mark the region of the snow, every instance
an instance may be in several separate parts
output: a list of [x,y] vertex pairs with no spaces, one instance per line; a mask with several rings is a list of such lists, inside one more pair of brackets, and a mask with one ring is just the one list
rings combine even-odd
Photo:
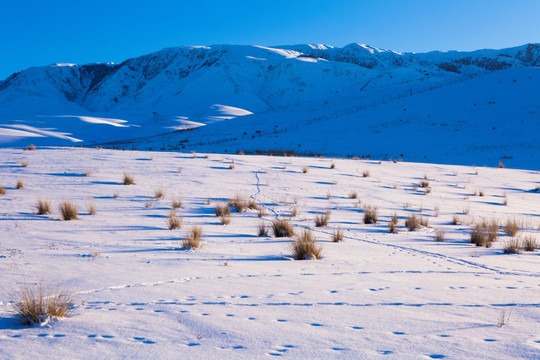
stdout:
[[[0,265],[3,289],[9,290],[45,278],[74,288],[79,300],[70,318],[53,319],[43,326],[23,327],[11,316],[6,291],[0,293],[0,357],[12,359],[43,358],[76,359],[99,358],[225,358],[248,359],[278,356],[293,358],[368,358],[411,359],[424,358],[535,359],[540,352],[539,251],[510,255],[501,254],[504,242],[510,238],[501,229],[492,249],[470,245],[468,232],[473,221],[497,219],[501,225],[510,217],[523,222],[521,234],[532,234],[540,241],[539,193],[540,179],[538,171],[421,163],[293,157],[181,153],[38,147],[34,152],[11,148],[0,149],[0,183],[8,190],[0,198]],[[290,258],[289,238],[256,237],[259,222],[269,225],[274,218],[289,219],[297,230],[310,227],[325,249],[322,260],[295,261]],[[251,198],[267,211],[261,220],[253,210],[231,214],[231,225],[220,225],[213,206],[238,194]],[[180,242],[192,224],[203,227],[202,249],[180,250]],[[167,230],[166,221],[172,200],[182,198],[183,229]],[[78,221],[60,221],[57,206],[62,199],[72,199],[80,208]],[[402,224],[410,213],[429,218],[429,226],[410,233]],[[379,222],[373,225],[362,224],[363,205],[378,206]],[[35,215],[34,203],[42,196],[53,202],[52,215]],[[328,209],[332,210],[328,227],[315,228],[313,218]],[[399,234],[388,234],[387,223],[394,212],[400,217]],[[343,243],[331,243],[332,232],[341,227],[346,238]],[[135,185],[122,185],[123,171],[134,175]],[[511,314],[508,323],[501,327],[496,324],[503,310]],[[89,215],[85,208],[90,198],[96,203],[97,215]],[[435,229],[446,230],[445,242],[435,242]],[[154,189],[164,187],[165,199],[154,200]],[[432,192],[417,186],[426,177]],[[23,190],[13,187],[17,179],[25,180]],[[454,214],[461,219],[462,225],[450,225]],[[356,190],[362,204],[348,196]],[[298,217],[290,218],[293,207],[298,208]],[[472,196],[482,190],[485,196]]]

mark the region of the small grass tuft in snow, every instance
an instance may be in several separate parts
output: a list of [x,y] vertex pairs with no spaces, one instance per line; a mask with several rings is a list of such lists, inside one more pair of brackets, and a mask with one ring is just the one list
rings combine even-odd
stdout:
[[96,215],[97,213],[96,207],[95,203],[93,199],[89,199],[88,202],[87,206],[87,210],[90,215]]
[[164,198],[165,194],[163,187],[159,187],[154,190],[154,196],[155,200],[158,200]]
[[370,175],[370,171],[366,169],[364,171],[363,169],[362,176],[365,177],[369,177]]
[[182,248],[185,249],[197,249],[201,246],[200,242],[202,235],[202,228],[199,226],[192,226],[190,229],[188,236],[182,241]]
[[377,207],[372,206],[368,205],[365,205],[363,209],[364,211],[364,215],[363,220],[364,224],[376,224],[378,220],[378,218],[377,214],[378,210]]
[[22,324],[28,326],[45,323],[52,317],[67,317],[73,308],[75,300],[74,293],[69,289],[58,286],[54,287],[41,281],[35,285],[23,285],[17,290],[8,294],[13,307],[13,311],[17,316]]
[[340,228],[339,228],[333,232],[332,239],[333,242],[343,242],[344,240],[344,233],[342,229]]
[[258,217],[261,218],[265,216],[266,214],[266,210],[262,207],[261,206],[258,210]]
[[0,185],[0,195],[5,195],[7,191],[5,187]]
[[405,226],[407,227],[409,231],[414,231],[418,229],[422,226],[427,227],[428,225],[428,219],[421,216],[419,216],[415,214],[411,214],[406,220],[405,222]]
[[420,186],[423,188],[429,188],[429,181],[425,180],[423,180],[420,182]]
[[272,224],[272,228],[274,236],[277,237],[290,237],[294,235],[294,230],[292,226],[288,221],[284,220],[274,220]]
[[226,204],[222,203],[218,203],[215,207],[215,215],[218,217],[230,215],[230,206]]
[[461,223],[461,219],[457,215],[453,215],[452,220],[452,225],[457,225]]
[[435,230],[435,237],[436,241],[441,242],[445,240],[446,235],[446,231],[442,228],[439,228]]
[[30,144],[26,149],[27,150],[31,150],[29,151],[36,150],[36,146],[34,144]]
[[328,224],[330,217],[331,211],[327,209],[325,214],[317,214],[315,217],[315,226],[318,227],[326,227]]
[[226,225],[230,224],[231,220],[231,218],[229,216],[223,215],[221,216],[220,217],[220,224],[222,225]]
[[302,167],[302,171],[301,169],[302,173],[306,174],[307,172],[308,174],[308,168],[306,166]]
[[183,219],[182,217],[177,215],[175,210],[174,209],[170,211],[169,214],[167,221],[168,229],[171,230],[178,228],[181,228]]
[[507,219],[506,224],[505,222],[504,230],[506,234],[513,237],[517,235],[519,231],[519,226],[518,222],[515,218],[513,219]]
[[532,234],[528,234],[523,237],[522,241],[523,249],[526,251],[534,251],[538,249],[538,243],[536,237]]
[[311,229],[303,229],[301,233],[291,242],[291,249],[293,257],[297,260],[313,260],[322,258],[322,252],[323,248],[321,244],[318,244],[312,233]]
[[67,221],[71,220],[75,220],[79,217],[77,215],[78,211],[77,206],[72,202],[68,200],[64,200],[59,206],[59,208],[62,220]]
[[354,192],[349,193],[348,198],[351,199],[358,199],[358,194],[355,190]]
[[255,200],[256,199],[249,199],[247,202],[247,208],[253,210],[258,210],[258,206]]
[[520,253],[522,247],[520,238],[516,237],[512,237],[514,238],[507,239],[504,244],[503,249],[504,254],[511,254]]
[[333,161],[330,166],[330,169],[335,169],[336,167],[335,163]]
[[123,177],[123,184],[126,185],[133,185],[134,183],[134,176],[126,172],[124,172]]
[[268,235],[268,228],[265,224],[262,220],[258,226],[258,233],[257,233],[259,237],[267,237]]
[[233,199],[228,201],[228,206],[230,207],[234,207],[236,212],[243,212],[247,207],[247,203],[245,199],[242,195],[238,194],[237,193]]
[[46,199],[38,199],[35,206],[36,206],[37,214],[39,215],[43,215],[50,214],[51,212],[51,201]]
[[18,179],[16,183],[16,184],[15,188],[18,189],[23,189],[24,187],[24,181],[22,179]]
[[27,167],[31,164],[30,163],[29,161],[22,161],[21,164],[21,166],[26,168]]
[[295,206],[291,209],[291,217],[295,217],[298,216],[299,212],[298,208],[299,207]]
[[178,199],[174,198],[173,198],[171,202],[171,209],[178,209],[182,208],[182,201],[179,197]]

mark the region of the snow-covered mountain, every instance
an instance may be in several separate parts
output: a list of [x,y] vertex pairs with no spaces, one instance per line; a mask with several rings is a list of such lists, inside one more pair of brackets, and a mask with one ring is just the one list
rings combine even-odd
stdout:
[[[341,48],[319,44],[270,47],[221,45],[206,47],[178,47],[127,60],[120,64],[94,64],[88,65],[60,64],[31,68],[12,75],[0,83],[0,145],[19,146],[31,143],[52,145],[109,143],[121,141],[126,146],[212,151],[251,151],[280,150],[341,156],[360,155],[404,157],[408,159],[468,163],[464,158],[444,158],[439,154],[456,152],[448,148],[443,151],[412,151],[421,144],[400,143],[394,151],[396,136],[384,140],[385,126],[398,129],[400,136],[418,135],[439,136],[469,149],[473,140],[477,149],[489,149],[489,157],[522,158],[524,147],[532,152],[538,151],[539,102],[534,94],[539,94],[540,44],[529,44],[509,49],[457,52],[401,53],[360,44],[351,44]],[[503,146],[498,136],[496,145],[490,135],[479,143],[476,131],[485,128],[508,128],[528,135],[522,147],[492,151],[494,145]],[[345,135],[320,141],[320,133],[338,132]],[[432,134],[427,130],[437,126],[443,129]],[[473,149],[462,156],[474,156],[478,152]],[[477,161],[488,162],[482,154]],[[178,132],[188,128],[195,129],[188,132]]]

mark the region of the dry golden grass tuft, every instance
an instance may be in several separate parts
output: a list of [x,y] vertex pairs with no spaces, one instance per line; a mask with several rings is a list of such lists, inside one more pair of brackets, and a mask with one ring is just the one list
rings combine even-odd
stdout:
[[519,226],[518,221],[514,218],[512,219],[507,219],[506,224],[505,222],[504,230],[506,234],[513,237],[517,235],[519,231]]
[[169,212],[169,213],[167,221],[168,229],[171,230],[178,228],[181,228],[183,219],[182,217],[177,215],[175,210],[174,209]]
[[229,169],[231,169],[231,170],[235,168],[235,164],[234,160],[232,160],[230,166],[229,164]]
[[247,208],[253,210],[258,210],[259,207],[258,206],[255,200],[256,199],[249,199],[247,202]]
[[532,234],[528,234],[524,236],[522,240],[522,244],[525,251],[534,251],[538,249],[538,243],[536,237]]
[[176,199],[177,198],[173,198],[171,202],[171,209],[177,209],[182,208],[182,200],[180,198]]
[[333,232],[332,239],[333,242],[343,242],[344,240],[344,233],[342,229],[340,228],[339,228]]
[[477,246],[484,246],[488,248],[492,247],[492,243],[497,239],[498,235],[498,222],[494,219],[488,222],[486,221],[475,223],[471,230],[470,235],[471,242]]
[[429,188],[429,181],[425,180],[423,180],[420,182],[420,186],[423,188]]
[[445,240],[446,235],[446,231],[442,228],[439,228],[435,230],[435,237],[436,241],[441,242]]
[[364,216],[363,218],[364,224],[376,224],[378,220],[377,214],[378,210],[377,207],[372,206],[368,205],[365,205],[363,209],[364,211]]
[[68,200],[64,200],[59,206],[59,208],[62,220],[67,221],[71,220],[75,220],[79,217],[77,215],[78,211],[77,206],[72,202]]
[[274,236],[277,237],[290,237],[294,235],[294,230],[292,226],[288,221],[284,220],[274,220],[272,224],[272,228]]
[[326,227],[328,224],[330,217],[331,211],[327,209],[325,214],[317,214],[315,217],[315,226],[318,227]]
[[290,245],[293,257],[297,260],[313,260],[322,258],[322,252],[323,248],[321,244],[318,244],[312,233],[311,229],[303,229],[301,233],[292,241]]
[[226,225],[230,224],[231,220],[231,218],[229,216],[223,215],[221,216],[220,217],[220,224],[222,225]]
[[299,212],[299,211],[297,207],[298,206],[294,206],[291,210],[291,217],[295,217],[298,216]]
[[326,195],[326,197],[328,200],[331,199],[331,194],[329,190]]
[[46,322],[53,317],[66,317],[70,313],[74,306],[75,300],[74,292],[72,290],[58,286],[52,286],[41,281],[34,285],[23,284],[18,290],[10,292],[8,295],[13,307],[13,311],[18,317],[22,324],[29,326]]
[[362,176],[365,177],[369,177],[370,175],[370,171],[366,169],[364,171],[363,169]]
[[87,210],[90,215],[96,215],[97,213],[96,207],[95,203],[93,199],[89,199],[88,202],[87,206]]
[[335,163],[333,161],[330,166],[330,169],[335,169],[336,167]]
[[36,146],[34,144],[30,144],[26,149],[32,151],[32,150],[36,150]]
[[218,203],[215,207],[215,215],[218,217],[230,215],[230,206],[226,204],[222,203]]
[[27,167],[31,164],[30,163],[29,161],[22,161],[21,164],[21,166],[26,168]]
[[348,198],[351,199],[358,199],[358,194],[355,190],[354,192],[349,193]]
[[266,215],[266,211],[265,208],[261,207],[258,210],[258,217],[261,218],[265,216]]
[[247,202],[243,196],[237,193],[233,199],[228,201],[228,206],[230,207],[234,207],[236,212],[243,212],[247,207]]
[[523,247],[521,243],[521,241],[519,237],[515,237],[506,240],[503,246],[503,250],[504,254],[511,254],[520,253]]
[[415,214],[411,214],[405,221],[405,225],[408,229],[410,231],[414,231],[420,228],[420,216],[418,216]]
[[5,195],[7,191],[5,187],[0,185],[0,195]]
[[51,212],[51,201],[46,199],[38,199],[35,206],[36,206],[37,214],[39,215],[43,215],[50,214]]
[[24,183],[22,179],[18,179],[16,183],[16,184],[15,188],[18,189],[23,189],[24,187]]
[[126,185],[133,185],[134,183],[134,176],[126,172],[124,172],[123,177],[123,184]]
[[506,166],[501,162],[499,161],[498,167],[500,168],[504,168]]
[[155,200],[159,200],[164,198],[165,194],[163,187],[159,187],[154,190],[154,196]]
[[302,173],[306,174],[307,172],[308,174],[308,168],[306,166],[302,167],[302,171],[301,169]]
[[200,248],[201,244],[200,245],[202,234],[203,234],[202,229],[201,227],[197,226],[192,226],[190,229],[188,236],[182,241],[182,248],[185,249],[196,249]]
[[119,194],[120,193],[116,192],[113,194],[113,198],[118,199],[119,198]]

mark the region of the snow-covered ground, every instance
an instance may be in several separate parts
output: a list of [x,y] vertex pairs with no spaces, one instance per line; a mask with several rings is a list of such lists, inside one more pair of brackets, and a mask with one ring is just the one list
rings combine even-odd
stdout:
[[[290,157],[176,153],[65,148],[40,149],[33,151],[6,148],[0,150],[0,183],[7,191],[0,198],[0,263],[2,292],[0,296],[0,359],[50,358],[79,359],[153,358],[160,359],[197,358],[243,359],[284,357],[288,358],[413,359],[445,358],[452,359],[538,359],[540,355],[540,252],[502,255],[503,244],[510,238],[501,230],[493,248],[475,247],[469,243],[470,222],[497,219],[501,225],[510,217],[522,222],[521,234],[533,234],[540,242],[540,175],[537,171],[396,162]],[[31,328],[20,326],[10,313],[7,293],[22,284],[35,283],[42,278],[74,288],[79,299],[71,316]],[[293,261],[290,253],[290,238],[257,237],[260,221],[270,224],[275,218],[290,219],[296,230],[310,227],[324,248],[323,260]],[[261,220],[254,209],[232,214],[230,225],[221,225],[214,213],[215,204],[232,198],[238,194],[255,200],[267,213]],[[203,227],[202,249],[182,250],[179,245],[192,224]],[[183,228],[168,231],[166,222],[172,199],[182,199]],[[57,207],[64,198],[79,205],[79,220],[61,221]],[[403,225],[405,218],[413,213],[429,219],[429,226],[410,233]],[[362,206],[377,206],[379,223],[364,226]],[[52,215],[36,215],[34,206],[39,197],[52,200]],[[328,227],[314,227],[314,216],[329,209],[332,213]],[[394,212],[400,217],[398,234],[389,234],[387,225]],[[344,231],[344,243],[331,243],[332,232],[341,227]],[[122,185],[123,172],[134,174],[135,185]],[[505,327],[496,325],[503,311],[511,315]],[[447,231],[444,242],[434,241],[437,228]],[[165,199],[154,200],[154,191],[163,186]],[[90,216],[86,208],[92,198],[98,213]],[[426,194],[419,184],[426,177],[432,191]],[[24,180],[24,189],[14,188],[18,179]],[[463,224],[450,224],[456,214]],[[348,198],[355,191],[360,200]],[[290,217],[295,206],[299,215]]]

